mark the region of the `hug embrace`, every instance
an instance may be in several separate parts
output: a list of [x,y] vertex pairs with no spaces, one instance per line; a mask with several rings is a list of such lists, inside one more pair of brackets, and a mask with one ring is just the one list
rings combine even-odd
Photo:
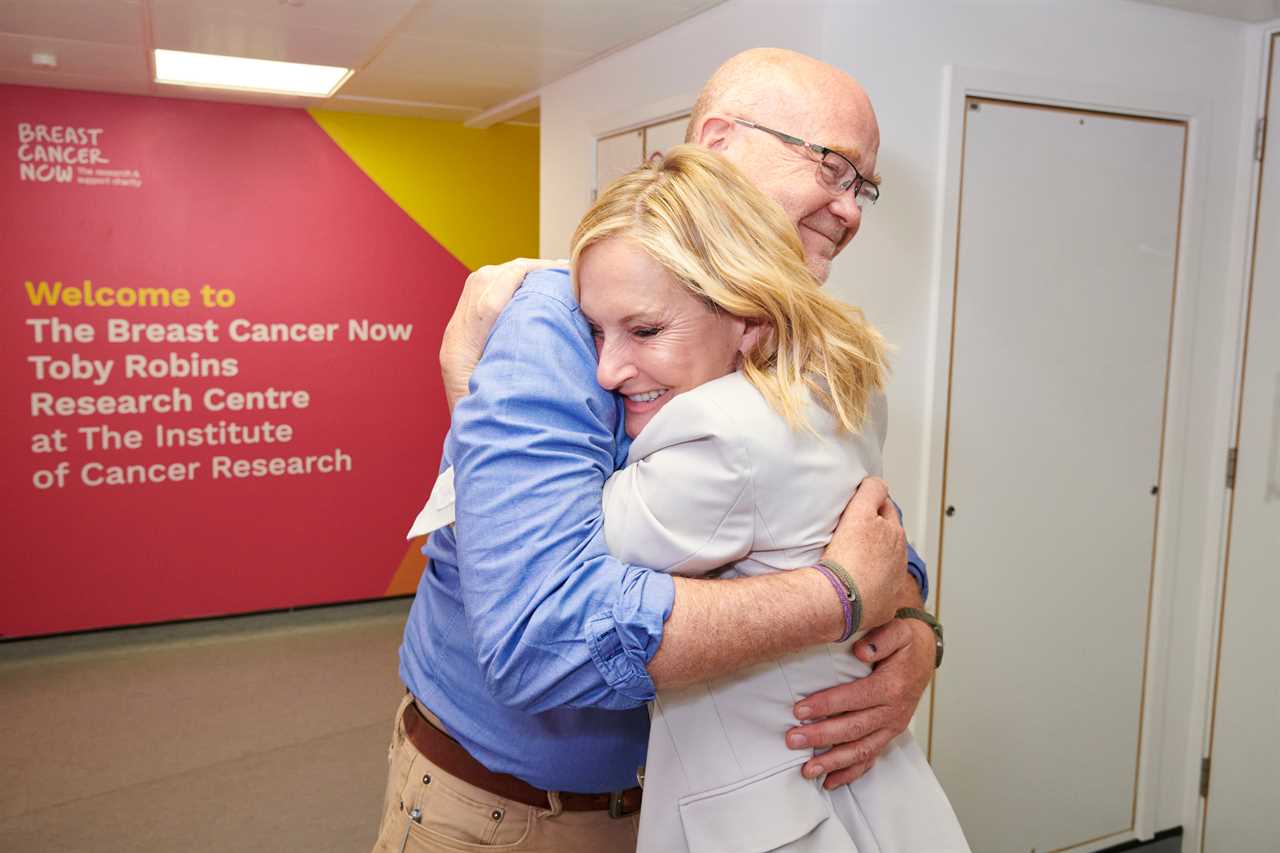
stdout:
[[397,712],[378,850],[647,851],[968,851],[959,822],[905,724],[941,655],[941,628],[920,608],[927,591],[923,563],[904,541],[899,514],[879,476],[886,428],[886,344],[859,312],[821,290],[831,260],[855,234],[864,208],[878,199],[878,129],[865,92],[842,72],[798,54],[761,49],[734,57],[709,81],[690,120],[689,142],[621,178],[602,193],[574,235],[570,274],[527,263],[479,271],[469,280],[440,356],[454,408],[439,481],[411,534],[433,531],[425,550],[429,560],[405,632],[400,673],[409,691]]

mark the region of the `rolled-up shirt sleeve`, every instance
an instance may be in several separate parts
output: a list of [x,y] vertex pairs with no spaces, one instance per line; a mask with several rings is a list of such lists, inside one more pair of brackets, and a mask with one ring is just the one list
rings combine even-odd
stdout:
[[535,713],[557,707],[633,708],[656,695],[645,666],[657,651],[675,597],[672,578],[612,558],[605,547],[601,501],[602,486],[618,462],[620,413],[617,400],[595,382],[595,348],[561,270],[532,274],[497,322],[471,380],[471,393],[456,406],[446,452],[455,469],[457,561],[465,618],[489,692],[501,703]]
[[908,541],[907,546],[907,569],[920,588],[922,601],[927,601],[929,589],[926,565],[923,559]]

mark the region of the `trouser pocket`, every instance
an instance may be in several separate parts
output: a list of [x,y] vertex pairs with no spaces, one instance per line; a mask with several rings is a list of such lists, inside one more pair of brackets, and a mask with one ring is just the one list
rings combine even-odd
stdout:
[[422,756],[415,753],[402,799],[408,817],[406,851],[487,849],[518,846],[530,832],[535,809],[491,794],[445,773]]

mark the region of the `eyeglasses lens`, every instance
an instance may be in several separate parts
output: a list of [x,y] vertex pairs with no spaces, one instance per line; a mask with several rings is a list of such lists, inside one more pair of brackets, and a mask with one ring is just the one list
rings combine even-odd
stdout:
[[834,153],[828,152],[822,156],[820,163],[819,174],[820,181],[829,189],[837,193],[847,190],[854,179],[854,173],[848,162]]
[[861,206],[875,204],[879,194],[876,186],[865,181],[859,176],[853,166],[843,157],[833,152],[828,152],[822,156],[819,168],[819,181],[836,195],[853,188],[857,204]]

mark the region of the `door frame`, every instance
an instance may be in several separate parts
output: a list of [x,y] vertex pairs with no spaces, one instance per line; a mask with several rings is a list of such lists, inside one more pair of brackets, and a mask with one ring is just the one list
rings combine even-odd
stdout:
[[[1177,556],[1177,512],[1184,495],[1184,458],[1191,415],[1191,344],[1194,338],[1195,302],[1200,288],[1199,265],[1204,222],[1202,213],[1209,167],[1208,147],[1213,106],[1191,93],[1154,92],[1096,83],[1016,74],[958,66],[944,68],[939,208],[936,217],[932,318],[934,325],[933,371],[926,410],[927,442],[924,483],[927,554],[933,554],[935,575],[931,609],[938,613],[945,595],[942,543],[943,493],[951,360],[966,98],[983,97],[1031,104],[1185,122],[1187,129],[1179,247],[1174,269],[1176,292],[1170,342],[1165,425],[1151,586],[1133,830],[1072,849],[1083,853],[1133,838],[1150,839],[1155,831],[1158,783],[1167,763],[1161,749],[1165,736],[1164,699],[1167,689],[1167,637],[1171,629],[1174,564]],[[917,733],[929,732],[933,720],[933,688],[922,704],[916,724]],[[1202,729],[1193,719],[1193,732]]]
[[[1266,115],[1268,122],[1280,121],[1280,115],[1267,115],[1273,41],[1280,42],[1280,18],[1251,28],[1245,60],[1246,67],[1244,104],[1254,106],[1243,110],[1239,161],[1247,165],[1238,175],[1236,193],[1244,225],[1244,236],[1240,242],[1245,264],[1233,311],[1228,318],[1229,328],[1224,336],[1224,359],[1231,364],[1230,384],[1231,392],[1227,418],[1228,446],[1235,447],[1238,441],[1243,402],[1250,301],[1256,264],[1257,225],[1261,204],[1263,165],[1254,155],[1256,122]],[[1205,579],[1206,605],[1212,609],[1204,619],[1210,632],[1209,650],[1203,673],[1204,695],[1199,758],[1204,759],[1211,757],[1218,692],[1218,677],[1226,599],[1230,538],[1235,492],[1229,489],[1224,494],[1219,521],[1218,547],[1214,569]],[[1203,853],[1209,800],[1200,796],[1198,784],[1194,796],[1188,798],[1188,810],[1194,813],[1194,820],[1187,823],[1184,839],[1191,839],[1195,845],[1187,853]],[[1271,152],[1273,168],[1280,168],[1275,152]]]
[[690,115],[699,94],[686,92],[609,114],[595,119],[589,125],[590,160],[592,171],[591,187],[587,207],[593,202],[600,188],[595,186],[598,172],[597,144],[601,140],[681,117]]

